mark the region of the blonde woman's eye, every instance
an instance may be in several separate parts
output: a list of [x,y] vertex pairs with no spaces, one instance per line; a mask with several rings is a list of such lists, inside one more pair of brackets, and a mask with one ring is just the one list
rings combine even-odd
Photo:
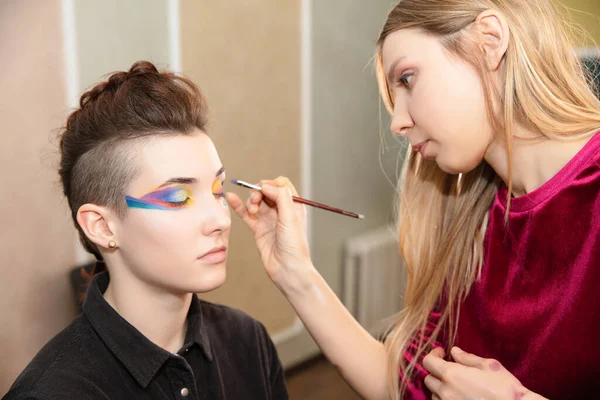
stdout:
[[404,85],[405,87],[410,88],[412,83],[413,78],[413,74],[411,73],[410,73],[402,75],[399,79],[398,77],[397,83],[400,84]]

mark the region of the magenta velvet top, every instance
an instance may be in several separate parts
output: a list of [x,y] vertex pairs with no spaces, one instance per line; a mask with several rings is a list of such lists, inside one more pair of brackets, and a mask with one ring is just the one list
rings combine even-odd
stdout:
[[[529,194],[512,199],[507,228],[504,222],[507,188],[503,187],[499,190],[490,210],[488,227],[485,239],[485,260],[481,278],[474,286],[461,308],[456,345],[481,357],[497,359],[530,390],[551,399],[600,399],[600,134],[596,134],[574,158],[548,182]],[[419,399],[431,398],[422,381],[427,371],[420,369],[419,377],[412,385],[408,398]],[[437,320],[432,313],[431,321]]]

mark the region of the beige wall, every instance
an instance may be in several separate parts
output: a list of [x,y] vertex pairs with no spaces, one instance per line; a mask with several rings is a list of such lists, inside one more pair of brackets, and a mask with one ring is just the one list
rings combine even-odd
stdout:
[[[159,69],[170,68],[170,55],[168,13],[168,0],[88,0],[84,2],[72,1],[73,11],[73,68],[76,72],[75,78],[71,77],[76,93],[75,105],[82,93],[99,82],[106,79],[111,73],[129,69],[135,61],[146,60],[153,62]],[[79,244],[75,243],[77,264],[93,261],[93,256],[86,252]]]
[[600,46],[600,0],[557,0],[572,9],[571,14],[575,22],[581,26],[590,36],[591,40],[586,40],[585,43],[579,44],[588,46],[593,45],[593,42]]
[[[371,0],[367,2],[354,2],[350,8],[346,0],[313,1],[312,20],[312,97],[310,102],[313,118],[311,130],[312,155],[311,170],[312,193],[316,200],[365,215],[367,219],[357,220],[318,210],[313,211],[312,237],[313,241],[312,253],[315,264],[321,268],[324,277],[335,291],[340,295],[343,257],[342,251],[345,240],[353,236],[389,224],[393,215],[396,160],[404,153],[404,144],[400,144],[389,135],[387,112],[381,104],[372,61],[377,37],[390,7],[390,0]],[[382,152],[380,133],[384,135],[389,148]],[[385,174],[391,177],[392,183],[387,180]]]
[[75,314],[74,302],[67,273],[73,264],[73,248],[74,238],[71,220],[59,189],[56,171],[56,147],[52,140],[52,132],[63,123],[67,112],[62,51],[60,0],[39,1],[35,6],[19,0],[2,1],[0,8],[0,110],[2,144],[0,148],[0,178],[2,185],[0,200],[0,296],[1,300],[0,313],[0,397],[4,394],[20,372],[47,340],[67,325]]
[[[300,0],[266,0],[249,2],[238,0],[234,1],[182,1],[180,6],[182,71],[200,86],[207,98],[211,112],[211,122],[209,130],[227,170],[228,177],[254,182],[260,179],[284,175],[300,186],[300,133],[301,125],[300,56]],[[232,229],[227,281],[223,287],[212,293],[201,295],[207,299],[242,309],[263,322],[270,333],[275,334],[289,327],[296,318],[292,309],[265,274],[251,234],[239,219],[234,216]],[[229,186],[228,189],[247,197],[247,191]]]
[[104,79],[114,71],[127,70],[136,60],[150,60],[160,68],[169,68],[168,0],[86,0],[86,2],[74,1],[74,14],[76,38],[76,66],[78,73],[78,93],[82,93],[87,88]]

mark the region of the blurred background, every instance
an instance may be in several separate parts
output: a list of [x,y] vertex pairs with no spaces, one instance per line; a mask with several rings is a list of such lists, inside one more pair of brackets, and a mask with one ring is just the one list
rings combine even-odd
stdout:
[[[393,229],[394,186],[405,145],[389,135],[386,112],[379,100],[372,61],[377,34],[393,1],[293,0],[220,1],[214,0],[0,0],[0,181],[0,256],[0,396],[4,395],[21,370],[50,338],[66,326],[78,312],[70,275],[73,269],[92,260],[79,246],[57,176],[57,134],[82,92],[115,71],[128,69],[135,60],[148,60],[192,78],[206,95],[211,110],[209,130],[230,177],[252,182],[281,175],[289,176],[304,197],[367,215],[361,221],[318,210],[309,210],[309,237],[314,264],[363,325],[375,333],[379,321],[399,308],[403,282]],[[264,323],[276,344],[288,374],[292,399],[353,398],[351,393],[319,358],[319,351],[285,299],[266,277],[250,234],[234,216],[226,285],[201,297],[244,310]],[[578,43],[582,57],[596,58],[593,42],[600,43],[599,0],[563,0],[574,9],[573,18],[588,32],[589,38]],[[227,188],[246,196],[244,189]],[[313,376],[301,375],[312,368]]]

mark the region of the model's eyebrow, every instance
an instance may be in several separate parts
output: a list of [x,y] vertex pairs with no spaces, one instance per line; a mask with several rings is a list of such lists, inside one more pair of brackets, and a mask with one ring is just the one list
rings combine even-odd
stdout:
[[183,177],[177,177],[169,179],[159,186],[159,188],[161,188],[167,186],[171,184],[188,184],[188,185],[197,183],[197,179],[193,178]]
[[402,60],[406,58],[406,56],[402,56],[397,59],[391,64],[389,69],[387,73],[387,78],[388,82],[392,82],[394,72],[397,66]]
[[[189,185],[197,183],[199,181],[195,178],[187,177],[175,177],[169,179],[160,185],[159,188],[160,188],[173,184],[185,184]],[[215,176],[218,177],[224,173],[225,173],[225,167],[222,166],[217,172]]]

